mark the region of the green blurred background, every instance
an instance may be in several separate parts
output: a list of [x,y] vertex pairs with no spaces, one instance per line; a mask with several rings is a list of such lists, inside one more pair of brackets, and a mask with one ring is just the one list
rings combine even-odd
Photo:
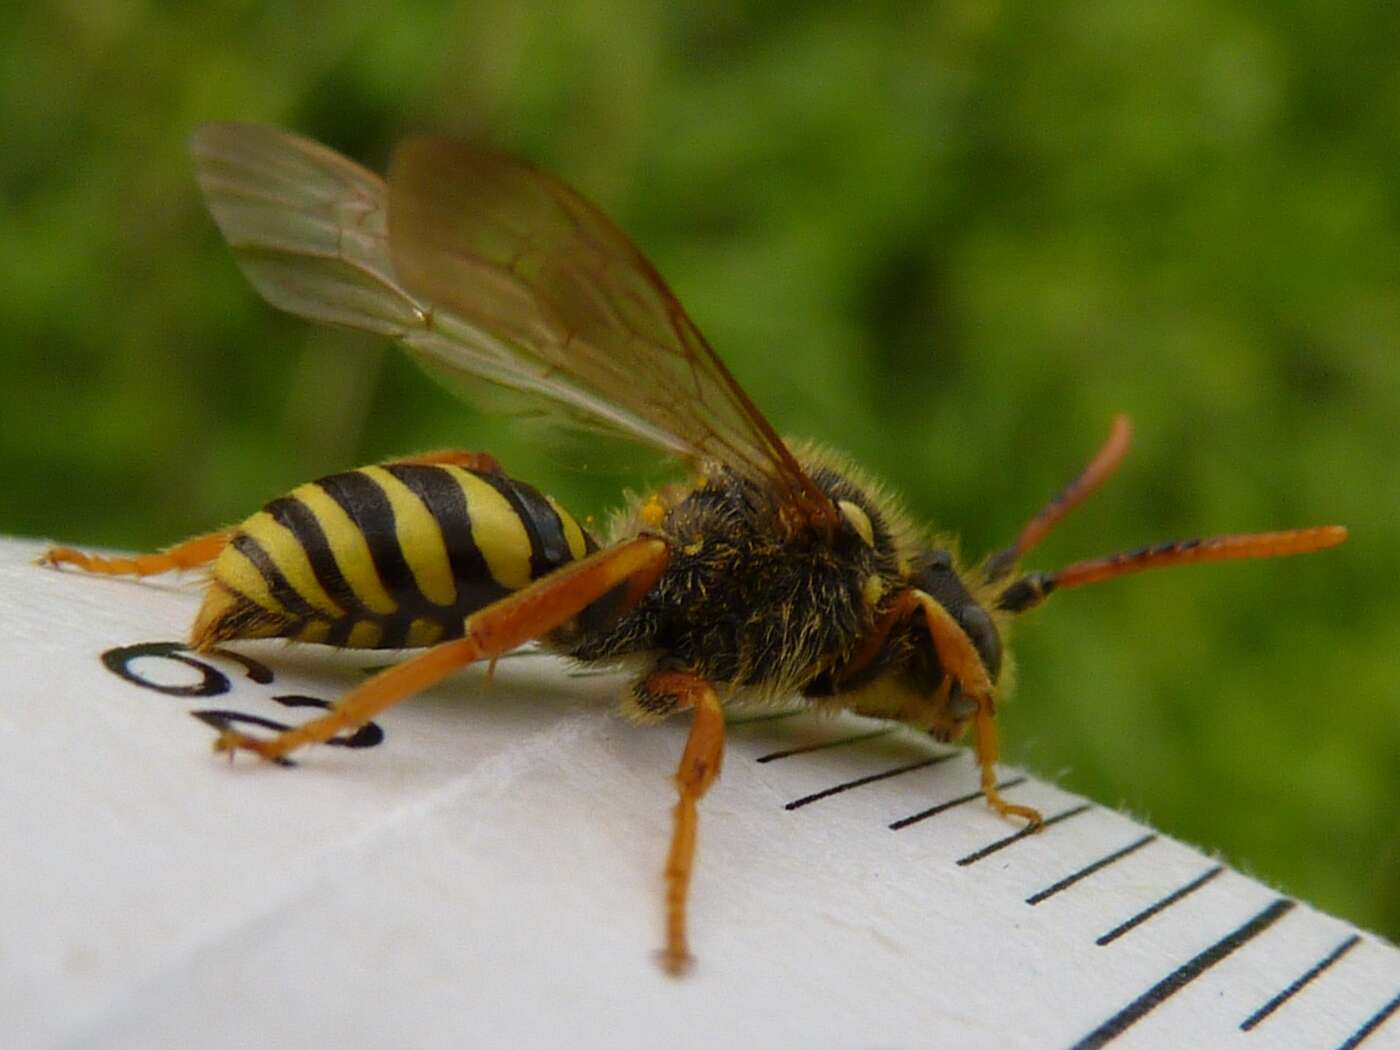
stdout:
[[209,118],[263,121],[301,130],[381,170],[394,140],[420,130],[484,137],[560,173],[612,212],[660,266],[711,340],[781,430],[839,445],[888,480],[920,517],[960,532],[972,554],[1000,545],[1100,442],[1115,410],[1135,418],[1138,443],[1120,477],[1036,553],[1042,568],[1152,539],[1340,521],[1354,530],[1346,548],[1309,558],[1156,574],[1057,597],[1019,631],[1020,686],[1002,721],[1009,758],[1140,815],[1323,907],[1400,938],[1400,691],[1397,687],[1400,347],[1399,22],[1386,2],[823,5],[553,3],[532,14],[514,2],[400,2],[389,17],[360,5],[49,2],[24,6],[1,26],[0,457],[5,482],[0,531],[96,545],[148,548],[236,519],[306,478],[399,452],[449,445],[486,448],[584,514],[607,508],[629,458],[465,409],[374,339],[312,327],[273,312],[247,287],[202,209],[184,148],[190,129]]

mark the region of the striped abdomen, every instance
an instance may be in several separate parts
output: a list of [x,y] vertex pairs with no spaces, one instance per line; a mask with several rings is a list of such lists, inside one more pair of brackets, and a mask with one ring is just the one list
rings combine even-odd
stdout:
[[233,638],[282,637],[356,648],[418,647],[461,636],[467,615],[597,547],[568,513],[533,487],[502,475],[443,465],[389,464],[333,475],[297,488],[241,524],[212,567],[210,586],[194,629],[196,646]]

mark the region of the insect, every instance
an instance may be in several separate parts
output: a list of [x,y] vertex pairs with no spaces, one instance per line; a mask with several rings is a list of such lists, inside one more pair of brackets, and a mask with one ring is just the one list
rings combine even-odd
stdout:
[[734,699],[794,699],[905,723],[946,742],[972,731],[983,794],[996,813],[1039,825],[1038,811],[1003,800],[996,787],[996,706],[1007,624],[1054,592],[1150,568],[1216,560],[1287,555],[1334,546],[1347,537],[1341,526],[1172,542],[1077,563],[1057,572],[1018,574],[1018,565],[1059,520],[1106,480],[1126,454],[1131,429],[1123,416],[1083,472],[1034,516],[1008,547],[970,567],[911,523],[882,489],[833,452],[785,443],[715,354],[653,267],[606,216],[555,178],[493,152],[437,137],[401,145],[384,180],[316,142],[280,130],[215,123],[198,129],[192,144],[200,186],[244,272],[269,302],[296,315],[395,338],[429,370],[527,392],[666,452],[688,468],[689,478],[632,501],[602,539],[484,452],[441,451],[337,474],[301,486],[239,524],[143,557],[103,558],[57,547],[41,560],[97,573],[138,576],[207,566],[207,585],[190,640],[199,649],[235,639],[276,637],[343,647],[423,649],[350,691],[325,714],[275,736],[257,737],[218,722],[217,752],[249,751],[272,763],[359,725],[476,660],[492,661],[531,640],[574,660],[631,670],[623,713],[641,723],[689,711],[692,726],[674,779],[678,797],[665,869],[665,968],[679,974],[689,961],[685,907],[695,853],[698,803],[720,771],[725,735],[724,705]]

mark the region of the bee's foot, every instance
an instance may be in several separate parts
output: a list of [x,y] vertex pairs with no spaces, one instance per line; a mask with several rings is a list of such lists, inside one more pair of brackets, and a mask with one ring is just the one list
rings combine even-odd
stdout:
[[264,760],[283,766],[294,766],[294,762],[284,756],[275,738],[258,738],[231,728],[231,718],[221,712],[192,712],[193,716],[217,730],[219,734],[212,747],[216,753],[228,752],[231,762],[239,751],[251,751]]
[[1043,825],[1044,819],[1040,811],[1028,806],[1008,803],[998,796],[987,800],[1000,816],[1008,819],[1018,817],[1027,821],[1027,830],[1036,831]]
[[35,559],[34,565],[57,569],[65,563],[77,563],[83,556],[78,552],[69,548],[55,547],[46,550]]
[[657,952],[656,957],[658,962],[667,975],[673,977],[683,977],[693,968],[695,958],[683,949],[677,950],[668,948]]

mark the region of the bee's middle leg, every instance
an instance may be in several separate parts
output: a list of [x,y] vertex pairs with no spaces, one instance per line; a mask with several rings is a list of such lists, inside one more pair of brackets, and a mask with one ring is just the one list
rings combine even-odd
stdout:
[[693,719],[686,746],[674,777],[679,796],[674,813],[673,834],[664,873],[666,882],[666,943],[661,955],[662,966],[673,976],[682,975],[692,960],[688,950],[686,923],[688,895],[694,863],[698,816],[698,803],[720,772],[725,738],[725,724],[722,705],[712,685],[704,679],[684,671],[656,671],[645,680],[642,690],[652,697],[670,697],[674,702],[673,710],[693,709]]
[[399,458],[393,461],[391,465],[411,465],[415,466],[436,465],[448,465],[462,467],[474,472],[494,474],[503,473],[503,469],[497,459],[489,453],[457,449],[439,449]]

